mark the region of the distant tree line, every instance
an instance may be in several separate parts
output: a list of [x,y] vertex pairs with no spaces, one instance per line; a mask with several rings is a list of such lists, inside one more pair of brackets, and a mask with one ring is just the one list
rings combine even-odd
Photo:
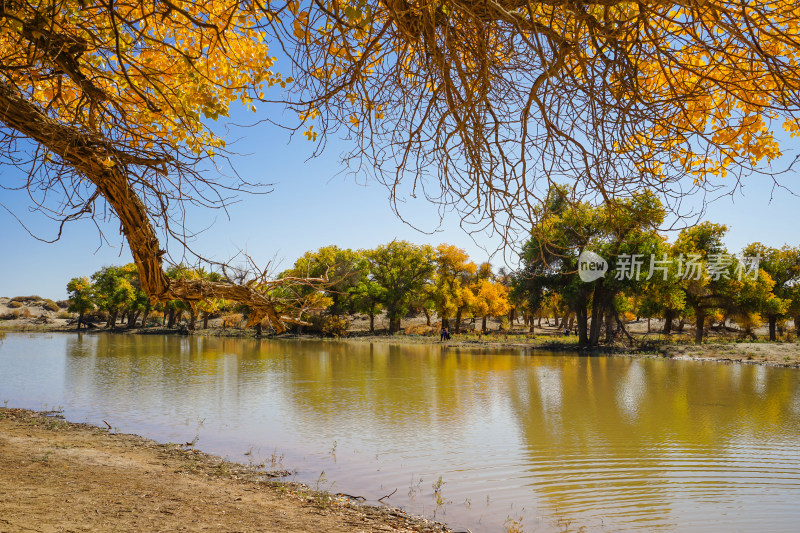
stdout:
[[[487,330],[487,318],[507,316],[512,308],[509,298],[511,277],[503,268],[495,275],[489,263],[475,264],[460,248],[445,244],[435,247],[402,241],[393,241],[369,250],[351,250],[332,245],[308,252],[298,259],[291,268],[279,274],[277,278],[327,278],[329,283],[302,287],[298,296],[312,303],[304,316],[322,332],[335,335],[347,331],[345,315],[358,313],[370,317],[370,331],[375,331],[375,317],[385,311],[391,334],[400,331],[401,319],[413,311],[425,314],[427,325],[432,325],[432,314],[436,315],[444,326],[460,333],[465,318],[481,319],[481,330]],[[130,328],[146,325],[149,316],[157,312],[165,327],[174,327],[184,319],[187,329],[195,329],[199,320],[207,327],[209,318],[216,314],[231,312],[248,313],[247,307],[210,296],[205,301],[194,304],[176,300],[153,305],[142,290],[135,265],[105,267],[89,277],[74,277],[68,284],[70,311],[79,313],[78,326],[86,322],[85,315],[101,311],[108,327],[124,326]],[[180,266],[167,270],[168,276],[218,280],[225,278],[222,274]],[[280,292],[281,287],[266,289]]]
[[[727,227],[707,221],[681,231],[671,244],[658,229],[664,223],[665,211],[653,193],[637,193],[626,202],[602,206],[569,202],[567,192],[555,186],[537,209],[541,221],[521,248],[521,267],[513,273],[503,268],[494,273],[489,262],[475,264],[463,250],[445,243],[435,247],[396,240],[369,250],[350,250],[331,245],[306,253],[277,278],[326,278],[328,284],[299,286],[297,296],[310,303],[302,317],[321,334],[342,335],[348,330],[348,314],[368,315],[370,332],[375,331],[375,317],[385,312],[390,334],[401,331],[401,319],[412,313],[425,314],[427,326],[445,327],[457,335],[471,319],[477,331],[487,332],[489,318],[498,320],[501,328],[512,328],[521,321],[534,334],[534,320],[553,317],[563,331],[577,333],[580,346],[594,346],[630,335],[624,324],[638,318],[663,318],[663,333],[682,331],[686,324],[694,324],[695,342],[701,342],[709,329],[734,329],[744,336],[756,337],[753,330],[766,322],[771,341],[785,332],[788,319],[800,326],[800,248],[788,246],[778,249],[755,243],[732,255],[722,243]],[[68,283],[70,310],[79,313],[79,324],[86,313],[101,311],[108,327],[145,325],[155,311],[165,327],[207,327],[210,316],[235,312],[247,316],[248,307],[212,297],[196,304],[175,300],[152,305],[140,286],[135,265],[105,267],[90,277],[74,278]],[[222,274],[180,266],[167,270],[169,277],[218,281],[226,278]],[[270,285],[265,291],[281,291],[280,286]],[[255,324],[259,332],[269,323]]]

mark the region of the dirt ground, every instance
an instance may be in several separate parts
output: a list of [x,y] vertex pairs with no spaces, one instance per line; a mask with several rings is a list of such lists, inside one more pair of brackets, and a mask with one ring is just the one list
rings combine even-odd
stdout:
[[116,434],[88,425],[68,423],[56,416],[17,409],[0,409],[0,532],[163,531],[288,532],[314,532],[445,531],[444,526],[421,519],[406,516],[396,509],[363,506],[345,497],[311,491],[300,485],[270,481],[264,473],[183,447],[164,445],[133,435]]

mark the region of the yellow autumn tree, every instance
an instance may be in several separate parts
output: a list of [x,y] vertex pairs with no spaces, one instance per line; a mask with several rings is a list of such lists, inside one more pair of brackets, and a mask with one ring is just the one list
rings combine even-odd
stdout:
[[[226,115],[234,101],[249,106],[271,85],[291,82],[272,70],[273,60],[259,27],[271,15],[252,4],[226,0],[204,1],[163,0],[156,2],[95,3],[82,0],[9,0],[0,2],[0,164],[29,169],[27,187],[38,207],[62,223],[112,210],[119,219],[140,275],[142,289],[155,301],[181,300],[195,302],[215,297],[243,302],[251,309],[250,322],[255,323],[266,317],[280,332],[293,313],[281,317],[276,309],[292,309],[275,301],[267,279],[249,279],[248,285],[198,278],[168,278],[164,271],[158,234],[183,242],[182,216],[187,203],[223,208],[228,194],[251,186],[244,181],[220,182],[198,172],[197,162],[224,151],[224,142],[211,131],[207,121]],[[285,288],[303,280],[274,281]]]
[[436,268],[432,280],[430,294],[434,304],[434,308],[442,321],[443,327],[450,327],[450,319],[455,318],[455,333],[460,332],[460,322],[464,313],[472,304],[474,300],[474,295],[471,288],[471,281],[476,272],[477,266],[471,261],[465,251],[453,245],[441,244],[435,248],[435,264]]
[[317,0],[271,21],[272,29],[294,55],[296,107],[309,128],[320,124],[327,133],[339,124],[357,144],[350,155],[355,165],[368,161],[396,195],[408,190],[460,208],[466,222],[489,223],[505,234],[519,221],[525,226],[538,221],[535,206],[544,200],[550,185],[571,179],[570,193],[611,201],[643,189],[659,191],[669,208],[678,209],[676,198],[724,183],[718,179],[733,169],[737,186],[743,173],[765,171],[774,176],[781,151],[776,130],[800,133],[800,63],[800,6],[793,0],[667,2],[607,0],[551,0],[546,2],[437,0]]
[[487,317],[498,317],[506,315],[509,311],[511,307],[509,301],[509,288],[493,279],[478,279],[474,286],[473,290],[475,295],[475,300],[473,304],[473,314],[477,317],[482,317],[481,332],[487,333]]

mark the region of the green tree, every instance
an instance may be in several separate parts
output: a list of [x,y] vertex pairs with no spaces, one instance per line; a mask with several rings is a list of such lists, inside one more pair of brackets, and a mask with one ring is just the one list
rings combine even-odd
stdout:
[[[621,293],[632,294],[643,290],[646,275],[645,263],[658,249],[661,239],[656,229],[664,220],[665,212],[658,198],[648,192],[635,194],[623,202],[594,207],[584,202],[569,202],[563,187],[553,187],[548,195],[548,200],[537,208],[541,223],[534,227],[531,238],[523,246],[522,258],[524,267],[517,279],[518,289],[528,293],[533,308],[538,308],[546,290],[557,292],[568,306],[576,314],[580,346],[594,346],[599,344],[602,324],[606,325],[607,338],[611,336],[614,321],[620,323],[614,303],[616,296]],[[583,282],[578,275],[579,257],[584,251],[596,253],[609,263],[609,272],[595,281]]]
[[136,290],[123,267],[115,266],[108,266],[93,274],[92,279],[95,290],[95,300],[98,307],[108,313],[107,327],[112,328],[116,327],[117,320],[127,307],[136,301]]
[[429,245],[417,245],[404,241],[393,241],[385,245],[381,245],[364,253],[370,264],[370,277],[381,290],[382,303],[387,312],[390,333],[395,333],[399,331],[401,317],[408,313],[412,302],[419,297],[434,270],[434,251]]
[[723,245],[722,240],[727,231],[727,226],[710,222],[704,222],[695,226],[682,230],[673,246],[672,256],[676,260],[682,280],[681,286],[687,306],[691,309],[695,320],[695,343],[702,343],[706,319],[710,311],[716,308],[730,307],[734,299],[736,287],[731,281],[730,274],[708,272],[707,264],[727,264],[729,255]]
[[776,328],[778,320],[785,316],[788,310],[797,285],[800,281],[800,248],[785,246],[780,249],[772,248],[757,242],[746,246],[742,252],[743,257],[758,258],[759,269],[765,271],[774,283],[771,293],[781,302],[773,300],[764,302],[763,314],[769,325],[769,339],[774,342],[777,338]]
[[[755,339],[754,328],[760,326],[763,322],[763,318],[779,317],[784,315],[789,307],[791,301],[779,298],[774,293],[775,282],[765,270],[758,269],[755,276],[742,276],[742,280],[737,277],[730,280],[731,288],[731,301],[726,310],[728,314],[734,317],[745,333]],[[770,330],[770,340],[777,340],[772,326]]]
[[655,248],[652,259],[654,269],[651,276],[648,271],[649,279],[644,282],[643,288],[637,300],[636,315],[648,318],[660,317],[664,319],[663,333],[668,334],[672,332],[673,321],[684,313],[686,306],[685,296],[679,274],[677,257],[672,255],[672,246],[663,239]]
[[68,311],[78,313],[77,329],[80,330],[85,313],[91,311],[95,308],[94,297],[94,288],[89,278],[84,276],[72,278],[67,285],[67,290],[69,294],[68,300],[69,302]]
[[127,324],[127,328],[134,328],[140,316],[142,316],[142,328],[146,325],[147,316],[150,312],[152,308],[150,300],[146,293],[142,290],[137,267],[133,262],[120,267],[120,273],[130,285],[133,290],[131,297],[122,311],[125,317]]
[[[280,277],[309,278],[324,278],[328,280],[323,287],[326,295],[331,301],[328,312],[333,315],[341,315],[351,311],[355,305],[351,300],[351,293],[367,275],[369,267],[368,261],[363,255],[350,249],[342,249],[335,245],[331,245],[320,248],[315,251],[309,251],[296,260],[292,268],[282,273]],[[307,286],[305,292],[317,291],[315,287]]]
[[349,289],[351,300],[354,306],[354,311],[368,315],[370,322],[370,331],[372,334],[375,330],[375,316],[383,307],[383,305],[387,298],[386,290],[379,282],[367,275],[362,278],[356,286]]

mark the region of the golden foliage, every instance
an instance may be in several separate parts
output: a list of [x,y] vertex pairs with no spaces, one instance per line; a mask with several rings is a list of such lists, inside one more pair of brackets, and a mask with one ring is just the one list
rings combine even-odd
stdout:
[[490,221],[505,232],[504,220],[536,221],[535,206],[551,184],[571,180],[577,184],[572,194],[593,194],[607,201],[648,187],[670,198],[679,197],[730,171],[762,170],[782,154],[774,128],[783,128],[793,136],[800,134],[800,104],[797,93],[800,77],[800,10],[793,0],[673,2],[581,1],[520,2],[509,0],[478,3],[461,0],[361,0],[312,3],[297,15],[269,22],[295,56],[298,110],[303,121],[322,124],[328,130],[340,123],[359,146],[350,153],[356,163],[368,158],[395,194],[401,194],[403,181],[413,175],[412,194],[424,187],[426,196],[461,208],[466,221]]

